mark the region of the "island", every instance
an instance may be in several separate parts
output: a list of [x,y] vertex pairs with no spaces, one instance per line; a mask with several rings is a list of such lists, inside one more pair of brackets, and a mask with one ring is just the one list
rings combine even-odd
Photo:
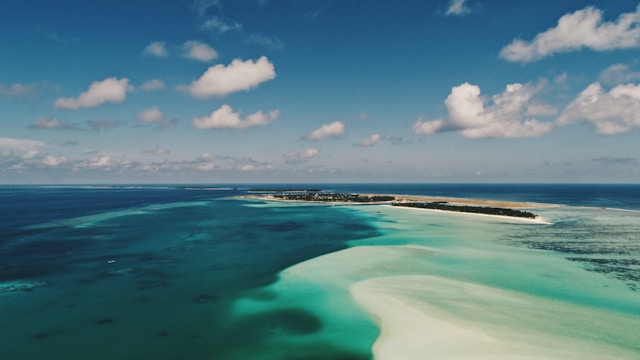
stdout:
[[531,219],[538,219],[537,215],[531,212],[517,209],[522,208],[547,207],[549,205],[517,202],[469,199],[450,198],[404,195],[346,193],[326,192],[313,189],[294,190],[288,189],[284,190],[273,191],[267,194],[243,196],[247,198],[254,198],[266,200],[319,202],[351,204],[387,204],[392,206],[444,211],[501,216]]

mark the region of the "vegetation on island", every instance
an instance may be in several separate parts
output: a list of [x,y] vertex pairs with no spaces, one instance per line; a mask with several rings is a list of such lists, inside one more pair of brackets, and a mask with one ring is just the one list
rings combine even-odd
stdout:
[[514,217],[535,219],[537,216],[530,212],[506,208],[491,207],[460,205],[453,205],[446,202],[397,202],[392,205],[397,206],[417,208],[439,210],[460,212],[482,214],[506,216]]
[[381,195],[366,195],[346,193],[327,193],[306,191],[303,193],[290,193],[274,194],[273,197],[277,199],[301,201],[337,202],[360,203],[388,202],[396,200],[395,196]]
[[305,189],[301,190],[271,190],[275,193],[269,197],[276,199],[295,201],[330,202],[351,203],[389,203],[394,206],[438,210],[468,213],[505,216],[523,218],[534,219],[538,216],[528,211],[517,210],[508,208],[463,205],[452,204],[445,201],[428,202],[412,201],[399,201],[395,196],[389,195],[366,195],[354,193],[343,193],[323,192],[312,189]]
[[278,188],[254,188],[247,190],[250,192],[274,193],[289,193],[293,192],[304,193],[316,193],[322,191],[319,189],[309,189],[301,188],[303,189],[295,188],[284,188],[286,189]]

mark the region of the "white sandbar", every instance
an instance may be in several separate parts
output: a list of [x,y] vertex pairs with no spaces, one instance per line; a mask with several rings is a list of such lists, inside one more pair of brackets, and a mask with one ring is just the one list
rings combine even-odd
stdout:
[[426,275],[404,275],[368,279],[352,285],[350,290],[355,299],[376,318],[381,328],[381,333],[372,350],[376,360],[461,359],[631,359],[638,354],[627,349],[600,342],[603,331],[615,326],[633,332],[637,324],[619,314],[573,306],[549,300],[479,285]]

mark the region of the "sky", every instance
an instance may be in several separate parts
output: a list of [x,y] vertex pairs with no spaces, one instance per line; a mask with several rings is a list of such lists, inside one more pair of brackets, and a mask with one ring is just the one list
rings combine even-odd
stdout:
[[639,1],[387,0],[93,0],[0,0],[0,184],[394,182],[431,183],[639,183],[640,176],[640,6]]

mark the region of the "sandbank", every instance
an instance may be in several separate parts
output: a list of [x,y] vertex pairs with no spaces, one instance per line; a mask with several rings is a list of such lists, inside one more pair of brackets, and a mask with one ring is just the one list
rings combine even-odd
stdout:
[[373,315],[381,328],[381,332],[373,347],[374,358],[378,360],[401,359],[405,360],[434,358],[461,359],[627,359],[638,355],[630,349],[602,343],[602,338],[610,324],[633,333],[635,325],[633,320],[614,313],[562,303],[529,295],[428,275],[405,275],[374,278],[350,285],[350,290],[354,298]]

